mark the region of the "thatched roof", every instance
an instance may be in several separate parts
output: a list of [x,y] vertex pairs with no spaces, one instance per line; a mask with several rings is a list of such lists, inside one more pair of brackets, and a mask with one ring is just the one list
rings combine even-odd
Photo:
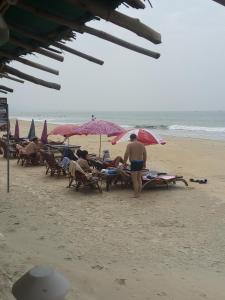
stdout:
[[[86,24],[86,22],[95,19],[104,19],[133,32],[142,37],[156,44],[161,43],[161,38],[160,34],[142,23],[137,19],[132,18],[117,11],[116,8],[123,3],[127,6],[139,9],[145,8],[145,3],[141,0],[127,0],[125,1],[113,0],[14,0],[0,0],[0,76],[6,78],[18,81],[28,80],[37,84],[43,85],[50,88],[60,89],[60,85],[39,79],[15,69],[7,65],[8,62],[15,60],[25,64],[53,74],[58,75],[58,71],[46,66],[41,65],[26,59],[24,55],[34,52],[38,53],[59,61],[63,61],[62,49],[95,63],[102,65],[103,61],[87,54],[82,53],[65,45],[66,41],[76,38],[76,32],[83,33],[87,33],[114,43],[132,50],[154,58],[159,58],[160,54],[127,42],[107,33],[93,28]],[[0,92],[11,92],[9,88],[0,85]]]
[[225,0],[214,0],[214,1],[219,3],[225,6]]

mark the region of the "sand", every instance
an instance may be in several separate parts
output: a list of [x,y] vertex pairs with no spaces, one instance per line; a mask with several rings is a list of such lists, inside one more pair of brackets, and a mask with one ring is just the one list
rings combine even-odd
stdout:
[[[15,160],[10,160],[11,172],[11,187],[10,194],[6,194],[6,161],[0,156],[0,300],[12,300],[10,289],[13,282],[34,265],[47,264],[64,273],[71,283],[72,289],[68,300],[112,300],[116,299],[155,300],[159,299],[178,300],[225,299],[224,273],[225,269],[225,193],[225,142],[169,137],[165,146],[155,146],[147,147],[148,155],[148,164],[149,168],[184,176],[186,178],[208,178],[208,185],[191,183],[187,189],[182,183],[168,189],[161,188],[144,191],[140,199],[132,199],[132,191],[115,187],[109,192],[104,191],[102,195],[86,191],[77,192],[72,189],[67,189],[68,179],[45,176],[45,167],[22,167],[17,165]],[[72,137],[69,142],[80,145],[92,152],[98,152],[98,137]],[[124,153],[126,144],[110,145],[108,138],[104,138],[103,147],[109,149],[112,156]],[[23,135],[27,134],[29,125],[25,121],[21,125]],[[39,136],[43,124],[37,124],[37,133]]]

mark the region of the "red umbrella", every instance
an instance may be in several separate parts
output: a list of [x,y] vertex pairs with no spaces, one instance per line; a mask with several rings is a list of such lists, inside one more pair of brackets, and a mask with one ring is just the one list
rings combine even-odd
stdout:
[[122,142],[129,141],[130,139],[130,135],[132,134],[136,134],[138,141],[139,141],[146,145],[161,144],[165,144],[165,140],[164,142],[160,137],[156,136],[153,132],[147,129],[134,129],[126,131],[126,132],[119,135],[112,140],[112,144],[117,144],[118,142]]
[[47,121],[45,120],[42,133],[41,137],[41,141],[43,144],[47,144],[48,140],[47,127]]
[[73,135],[74,135],[74,131],[78,128],[78,125],[68,124],[63,124],[65,125],[60,125],[54,128],[48,135],[60,135],[65,137],[69,137]]
[[16,120],[15,127],[15,131],[14,136],[15,140],[19,140],[19,124],[17,118]]
[[118,125],[114,123],[102,120],[92,120],[92,121],[85,123],[77,128],[74,132],[75,135],[100,135],[100,139],[99,156],[101,152],[101,135],[114,136],[122,133],[126,131],[121,127]]

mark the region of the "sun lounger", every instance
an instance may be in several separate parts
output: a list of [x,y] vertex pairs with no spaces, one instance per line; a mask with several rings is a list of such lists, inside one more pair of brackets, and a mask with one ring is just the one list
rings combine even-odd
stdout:
[[101,172],[101,177],[106,183],[106,189],[108,192],[113,184],[115,185],[118,183],[120,183],[122,187],[126,187],[130,185],[131,183],[131,178],[130,173],[125,171],[120,168],[110,168],[106,169],[103,169]]
[[30,155],[23,153],[19,153],[17,159],[18,157],[17,163],[18,165],[21,161],[21,165],[24,166],[32,165],[36,165],[38,164],[38,160],[37,159],[34,155],[30,154]]
[[66,175],[66,173],[55,158],[53,153],[49,153],[41,149],[40,152],[42,160],[45,164],[46,168],[46,176],[49,172],[51,176],[58,175],[56,176],[60,176],[61,172],[64,175]]
[[[170,184],[176,184],[176,182],[183,182],[187,187],[188,185],[187,181],[182,177],[184,176],[169,175],[165,173],[156,172],[156,171],[143,170],[142,183],[142,190],[149,188],[147,187],[160,186],[164,186],[169,187]],[[121,183],[121,186],[125,187],[132,186],[131,173],[129,170],[124,170],[119,168],[118,167],[117,172],[111,174],[107,173],[103,176],[106,181],[106,189],[108,192],[112,184],[115,184],[119,182]]]
[[187,181],[182,177],[184,176],[169,175],[165,174],[167,175],[156,175],[155,177],[149,178],[147,177],[149,176],[142,176],[142,190],[149,187],[156,186],[164,186],[169,187],[170,184],[176,184],[176,182],[182,182],[186,185],[184,186],[188,186],[188,185]]
[[[15,142],[10,141],[9,144],[9,158],[16,158],[17,156],[16,146]],[[7,144],[6,140],[0,139],[0,145],[1,151],[3,155],[4,158],[7,158]]]
[[102,190],[100,184],[101,177],[95,176],[91,174],[85,173],[78,163],[74,161],[72,161],[70,162],[69,171],[69,183],[68,187],[70,188],[71,187],[73,182],[75,182],[75,187],[77,191],[78,191],[80,187],[87,187],[96,188],[101,194]]
[[37,154],[27,154],[22,151],[21,151],[24,147],[18,144],[16,144],[17,160],[17,164],[21,163],[22,166],[34,165],[38,165],[39,164],[39,160],[36,155]]

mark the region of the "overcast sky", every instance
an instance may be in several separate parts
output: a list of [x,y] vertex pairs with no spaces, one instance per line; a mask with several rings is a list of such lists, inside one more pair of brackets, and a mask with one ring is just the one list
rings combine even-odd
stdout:
[[20,70],[50,81],[60,82],[62,91],[56,91],[26,82],[24,85],[3,80],[1,82],[15,89],[14,94],[8,96],[11,111],[81,111],[88,110],[92,111],[103,110],[225,110],[225,7],[210,0],[175,0],[171,1],[165,0],[152,0],[153,8],[152,10],[146,2],[147,9],[143,10],[128,9],[122,5],[119,10],[131,16],[138,17],[146,24],[158,31],[162,34],[162,45],[155,45],[119,27],[104,21],[96,21],[89,23],[89,25],[103,30],[133,43],[161,53],[160,59],[156,60],[123,48],[86,34],[77,34],[77,40],[67,45],[104,60],[105,64],[100,66],[66,53],[64,62],[60,63],[50,59],[45,59],[41,54],[36,57],[27,57],[60,70],[60,76],[56,76],[24,66],[19,63],[12,63]]

